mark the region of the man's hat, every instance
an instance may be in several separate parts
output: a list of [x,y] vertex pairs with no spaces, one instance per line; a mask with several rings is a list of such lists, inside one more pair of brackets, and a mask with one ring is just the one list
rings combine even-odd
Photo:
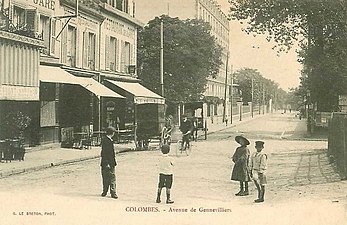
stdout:
[[262,141],[256,141],[255,144],[256,148],[257,146],[261,147],[264,147],[264,142]]
[[244,137],[240,135],[239,135],[235,137],[235,141],[240,144],[240,140],[243,139],[246,145],[249,145],[250,144],[249,140]]

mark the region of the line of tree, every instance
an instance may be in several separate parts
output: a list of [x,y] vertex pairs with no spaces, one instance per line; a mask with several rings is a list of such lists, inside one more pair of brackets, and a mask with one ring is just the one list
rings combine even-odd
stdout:
[[273,104],[277,106],[278,108],[282,108],[287,103],[287,94],[284,90],[279,87],[279,84],[270,79],[265,78],[260,72],[255,69],[247,68],[242,68],[233,73],[234,82],[239,85],[239,88],[243,103],[246,104],[249,102],[252,102],[252,79],[253,81],[253,105],[260,105],[268,103],[271,98],[273,100]]
[[230,17],[247,23],[247,27],[243,30],[249,34],[266,34],[268,41],[275,41],[274,49],[280,52],[287,51],[297,43],[300,49],[298,52],[298,59],[304,66],[302,71],[301,84],[297,93],[303,98],[308,96],[308,92],[310,92],[311,101],[316,104],[318,111],[334,111],[338,110],[338,96],[346,93],[347,79],[347,0],[302,0],[298,1],[288,0],[253,0],[249,1],[239,0],[230,0]]
[[222,49],[211,34],[211,28],[209,24],[201,20],[192,19],[182,20],[163,15],[150,21],[143,29],[138,32],[138,74],[143,84],[148,88],[161,96],[160,71],[160,30],[162,20],[164,27],[164,96],[168,102],[187,102],[201,100],[206,87],[208,77],[216,77],[222,62],[221,59]]

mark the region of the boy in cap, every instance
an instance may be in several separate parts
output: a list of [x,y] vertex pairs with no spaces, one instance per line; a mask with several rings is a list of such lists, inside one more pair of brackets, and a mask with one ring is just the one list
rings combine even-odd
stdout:
[[264,149],[264,142],[262,141],[256,141],[255,143],[255,147],[257,151],[257,152],[253,153],[250,163],[251,175],[258,191],[258,198],[253,202],[257,203],[264,202],[265,188],[265,186],[267,182],[266,178],[267,160],[267,155],[261,151]]
[[159,181],[158,186],[156,203],[160,203],[161,192],[163,187],[166,187],[166,193],[167,197],[166,204],[171,204],[175,202],[170,199],[170,191],[172,187],[173,179],[173,168],[174,164],[172,159],[170,158],[168,153],[170,152],[170,145],[166,144],[165,144],[161,146],[162,156],[160,159],[159,164]]

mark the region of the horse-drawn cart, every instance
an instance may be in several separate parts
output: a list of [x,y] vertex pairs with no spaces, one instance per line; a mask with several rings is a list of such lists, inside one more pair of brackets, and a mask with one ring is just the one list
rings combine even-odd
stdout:
[[184,114],[186,114],[187,115],[189,119],[191,119],[194,126],[193,135],[193,139],[196,140],[197,140],[198,132],[199,130],[204,132],[204,138],[206,141],[207,137],[207,123],[205,117],[204,119],[203,102],[187,102],[189,103],[184,103]]
[[165,124],[165,104],[155,104],[149,103],[147,104],[143,104],[137,105],[136,112],[136,132],[135,130],[136,138],[136,147],[139,149],[147,150],[149,143],[151,139],[160,139],[161,133],[163,128]]

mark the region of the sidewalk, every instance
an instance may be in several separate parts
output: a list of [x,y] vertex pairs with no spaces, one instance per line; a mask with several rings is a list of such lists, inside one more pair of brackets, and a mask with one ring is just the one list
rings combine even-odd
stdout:
[[[32,148],[27,150],[24,161],[20,161],[4,162],[0,163],[0,179],[13,175],[29,172],[40,170],[52,167],[71,163],[93,159],[100,157],[100,147],[93,147],[87,150],[83,149],[84,150],[65,148],[60,148],[60,143],[44,146],[40,146]],[[258,115],[253,118],[249,117],[245,117],[242,121],[238,121],[236,117],[233,121],[233,124],[228,124],[226,127],[225,123],[219,124],[210,124],[208,128],[208,134],[210,134],[222,130],[230,128],[242,123],[246,123],[252,120],[261,116],[266,116],[270,114],[266,114],[264,115]],[[119,153],[134,150],[134,143],[128,144],[116,144],[116,152]],[[180,135],[177,128],[173,135],[174,136]],[[153,147],[159,143],[150,143]],[[200,131],[198,134],[200,136],[205,135]]]
[[[60,144],[56,144],[45,148],[40,146],[35,149],[29,149],[25,155],[24,161],[17,161],[7,162],[3,161],[0,165],[0,179],[6,177],[17,174],[34,171],[40,170],[52,167],[76,162],[98,158],[100,157],[100,147],[93,147],[90,149],[82,149],[60,148]],[[116,145],[116,152],[118,153],[128,151],[133,149],[133,144],[123,144],[121,145]]]

